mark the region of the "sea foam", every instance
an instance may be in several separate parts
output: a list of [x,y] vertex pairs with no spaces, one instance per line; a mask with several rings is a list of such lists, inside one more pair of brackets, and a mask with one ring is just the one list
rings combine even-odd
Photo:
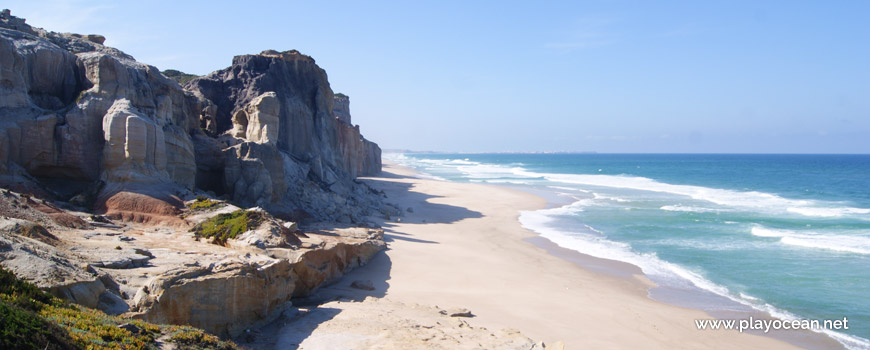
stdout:
[[751,234],[758,237],[775,238],[780,238],[780,242],[787,245],[796,246],[807,248],[819,249],[860,254],[870,254],[870,238],[859,232],[852,235],[840,234],[799,232],[791,230],[775,229],[769,228],[759,225],[755,225],[750,230]]
[[[535,232],[562,247],[595,257],[625,262],[640,267],[643,273],[660,286],[679,289],[696,288],[715,294],[737,303],[769,314],[783,320],[802,320],[799,316],[778,308],[758,298],[739,292],[735,294],[726,287],[715,283],[705,278],[703,274],[661,259],[654,254],[645,254],[634,252],[628,244],[608,240],[605,233],[587,225],[583,225],[592,232],[570,232],[554,228],[550,225],[555,221],[555,216],[576,213],[590,203],[588,199],[578,201],[561,207],[532,211],[522,211],[519,220],[522,226]],[[832,337],[849,349],[870,349],[870,340],[864,338],[824,329],[816,331]],[[793,231],[777,230],[757,226],[752,229],[753,236],[768,237],[795,238]]]

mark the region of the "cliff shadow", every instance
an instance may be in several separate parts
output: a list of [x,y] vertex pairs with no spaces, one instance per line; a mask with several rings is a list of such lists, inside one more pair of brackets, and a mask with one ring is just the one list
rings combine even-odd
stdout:
[[[314,306],[336,300],[353,301],[362,301],[368,297],[383,298],[390,287],[389,282],[392,262],[388,254],[386,254],[387,249],[376,254],[368,263],[349,272],[336,281],[319,289],[309,297],[294,299],[291,301],[298,306]],[[373,290],[360,289],[352,286],[357,281],[371,282],[371,286]]]
[[448,224],[467,219],[480,218],[484,216],[479,212],[460,206],[432,202],[433,199],[444,198],[444,196],[435,195],[414,191],[414,183],[401,181],[392,181],[388,179],[408,180],[416,178],[384,172],[391,177],[384,176],[377,178],[367,178],[360,180],[377,191],[382,191],[386,196],[384,203],[397,208],[399,213],[392,213],[383,217],[371,217],[383,227],[388,228],[395,227],[394,223],[411,224]]
[[[267,349],[296,350],[322,323],[330,321],[342,312],[341,308],[328,307],[322,305],[334,301],[349,302],[347,301],[361,302],[370,296],[380,298],[384,297],[388,289],[392,262],[384,250],[375,255],[367,264],[351,271],[329,285],[319,288],[310,296],[303,298],[294,298],[290,301],[297,312],[284,314],[276,320],[254,331],[255,335],[251,341],[246,340],[244,334],[236,339],[242,349]],[[350,287],[356,281],[370,281],[374,290],[366,290]]]
[[300,348],[300,344],[312,334],[317,329],[319,325],[332,319],[341,312],[341,309],[333,308],[325,308],[317,307],[302,312],[292,319],[284,323],[275,331],[274,338],[274,343],[270,345],[268,339],[265,344],[250,344],[240,343],[241,347],[245,349],[254,349],[267,348],[271,345],[273,349],[288,350],[295,350]]

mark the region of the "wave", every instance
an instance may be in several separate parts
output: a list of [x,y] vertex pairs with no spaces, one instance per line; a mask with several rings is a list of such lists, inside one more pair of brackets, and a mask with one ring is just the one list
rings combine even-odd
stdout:
[[581,189],[577,188],[560,186],[546,186],[549,188],[560,190],[575,191],[585,193],[591,193],[591,191]]
[[627,203],[632,201],[630,200],[618,197],[602,195],[601,194],[592,192],[592,194],[595,199],[599,199],[612,201],[622,203]]
[[852,214],[870,214],[870,209],[846,207],[833,208],[817,207],[789,207],[786,211],[807,216],[824,217],[840,217]]
[[574,203],[562,207],[533,211],[522,211],[519,220],[521,225],[556,243],[557,245],[599,258],[621,261],[640,267],[645,274],[659,283],[672,287],[683,288],[694,286],[731,299],[737,298],[729,293],[727,289],[706,279],[699,274],[683,267],[658,258],[654,253],[647,254],[634,252],[628,244],[607,240],[605,233],[586,225],[587,232],[569,232],[551,227],[551,223],[555,220],[554,216],[572,212],[588,204],[588,200],[580,200]]
[[594,175],[537,173],[524,171],[520,171],[516,173],[528,176],[538,176],[550,181],[571,184],[647,191],[680,195],[724,206],[755,210],[776,210],[814,217],[838,217],[850,215],[860,215],[867,219],[866,215],[870,213],[870,209],[849,207],[831,206],[836,204],[816,201],[788,199],[774,194],[755,191],[739,191],[688,185],[677,185],[659,182],[649,178],[621,175]]
[[666,205],[659,208],[662,210],[668,211],[683,212],[693,212],[700,213],[719,212],[723,210],[717,209],[698,207],[693,206],[673,205]]
[[[746,210],[796,214],[804,216],[820,218],[853,217],[870,221],[870,208],[860,208],[845,206],[839,203],[810,200],[789,199],[774,194],[756,191],[741,191],[690,185],[681,185],[665,183],[644,177],[626,175],[570,174],[548,173],[531,171],[523,167],[521,163],[499,164],[477,162],[466,159],[432,159],[409,157],[402,154],[390,158],[405,165],[426,170],[455,171],[460,176],[470,180],[482,180],[495,183],[507,183],[533,185],[542,181],[549,181],[555,183],[545,185],[584,191],[590,190],[563,185],[581,185],[674,194],[733,208]],[[706,209],[680,209],[680,206],[664,206],[662,210],[701,212]],[[609,197],[614,201],[627,202],[626,198]]]
[[[742,293],[733,294],[728,288],[715,283],[705,278],[702,274],[679,265],[660,259],[654,254],[637,253],[627,244],[606,239],[605,233],[584,224],[588,232],[569,232],[553,228],[550,224],[556,219],[552,216],[573,212],[589,204],[587,200],[579,200],[576,202],[562,207],[533,211],[522,211],[519,220],[522,226],[535,232],[562,247],[600,258],[625,262],[639,267],[643,273],[660,286],[681,289],[694,287],[720,296],[737,303],[769,314],[774,317],[784,320],[802,320],[799,316],[777,308],[761,299]],[[822,329],[816,331],[832,337],[849,349],[870,349],[870,340],[830,330]],[[787,231],[767,229],[759,226],[753,232],[765,237],[788,235]]]
[[760,237],[775,238],[780,238],[780,242],[787,245],[844,252],[867,255],[870,254],[870,237],[854,235],[834,234],[819,234],[801,233],[796,231],[779,229],[773,229],[757,225],[752,227],[750,231],[752,235]]

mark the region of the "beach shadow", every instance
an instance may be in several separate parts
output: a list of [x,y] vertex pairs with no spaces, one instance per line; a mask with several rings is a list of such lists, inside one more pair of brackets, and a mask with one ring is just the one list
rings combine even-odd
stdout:
[[[310,336],[319,325],[330,320],[340,313],[340,309],[318,306],[333,301],[363,302],[367,297],[384,298],[390,287],[389,281],[391,277],[392,263],[387,250],[379,252],[364,266],[358,267],[331,284],[320,288],[309,297],[292,299],[292,303],[297,307],[310,308],[309,312],[288,323],[283,329],[289,334],[282,334],[274,349],[298,349],[300,343]],[[430,200],[441,197],[414,191],[412,183],[402,181],[416,178],[383,171],[378,177],[356,179],[366,184],[376,191],[386,194],[385,202],[399,205],[401,215],[393,215],[387,218],[376,215],[368,218],[384,229],[384,241],[388,243],[398,241],[426,244],[439,244],[439,242],[417,238],[413,235],[402,231],[399,225],[449,224],[464,220],[484,217],[481,213],[463,207],[430,202]],[[359,289],[350,286],[358,281],[371,282],[372,290]],[[318,230],[318,234],[328,234],[327,230]]]
[[299,349],[300,344],[311,335],[318,326],[324,322],[331,320],[341,312],[341,309],[331,308],[314,308],[298,316],[288,323],[283,326],[279,332],[279,338],[274,345],[273,349],[290,350],[294,350]]
[[[374,256],[367,264],[351,271],[335,282],[318,290],[315,294],[324,299],[323,302],[335,300],[362,301],[368,297],[372,297],[381,298],[385,296],[389,288],[389,282],[392,265],[392,261],[386,251],[381,251]],[[370,281],[374,290],[365,290],[352,287],[352,284],[357,281]]]
[[[398,204],[401,213],[396,217],[384,218],[378,218],[379,223],[386,229],[394,227],[398,219],[404,224],[447,224],[467,219],[482,218],[482,213],[463,207],[430,202],[434,199],[444,197],[413,191],[413,183],[386,180],[387,176],[381,178],[369,178],[361,180],[375,190],[384,192],[387,196],[385,202],[391,204]],[[386,173],[392,175],[397,179],[414,179],[410,177]]]
[[[365,265],[353,270],[334,282],[317,290],[309,297],[291,299],[293,306],[301,311],[293,317],[278,319],[262,330],[268,334],[264,343],[241,343],[243,348],[248,349],[270,348],[285,350],[295,350],[323,323],[332,319],[341,313],[342,309],[320,306],[326,303],[334,301],[351,302],[361,302],[368,297],[383,298],[388,290],[392,262],[387,254],[383,251],[378,253]],[[354,281],[370,281],[375,290],[369,291],[351,287]]]
[[[419,239],[409,237],[397,236],[396,234],[406,235],[407,236],[408,234],[390,231],[390,235],[385,233],[384,237],[384,241],[388,243],[392,242],[395,240],[400,240],[410,242],[418,243],[435,244],[439,244],[438,242],[434,241]],[[384,231],[387,232],[387,230]]]

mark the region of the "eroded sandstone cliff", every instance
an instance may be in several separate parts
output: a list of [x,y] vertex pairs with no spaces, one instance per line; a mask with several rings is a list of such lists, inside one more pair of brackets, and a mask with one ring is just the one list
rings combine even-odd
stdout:
[[[139,62],[119,50],[103,45],[105,38],[98,35],[61,34],[31,27],[7,11],[0,16],[0,182],[9,187],[43,191],[61,200],[80,199],[73,204],[91,206],[114,215],[118,193],[140,193],[142,188],[182,196],[192,190],[211,191],[246,206],[258,205],[287,218],[357,222],[382,205],[367,187],[352,181],[357,176],[380,172],[380,148],[362,137],[358,126],[351,125],[346,103],[336,115],[334,100],[325,72],[309,57],[294,51],[265,51],[260,54],[234,57],[232,66],[186,83],[187,91],[156,68]],[[160,200],[168,196],[152,196]]]
[[[0,263],[54,294],[114,314],[123,313],[158,322],[191,324],[222,335],[235,335],[255,323],[275,317],[292,297],[306,295],[365,262],[385,247],[381,229],[349,227],[324,234],[302,234],[294,222],[367,223],[367,215],[397,211],[383,203],[383,196],[354,177],[380,172],[380,148],[360,135],[359,126],[350,125],[349,104],[343,104],[336,115],[333,93],[323,71],[311,58],[293,51],[237,56],[230,67],[186,83],[187,90],[152,66],[137,62],[131,56],[105,45],[103,36],[56,33],[32,27],[6,10],[0,13],[0,187]],[[207,216],[189,207],[195,196],[217,198],[228,208],[260,207],[268,221],[257,227],[244,227],[240,236],[217,246],[187,230]]]

